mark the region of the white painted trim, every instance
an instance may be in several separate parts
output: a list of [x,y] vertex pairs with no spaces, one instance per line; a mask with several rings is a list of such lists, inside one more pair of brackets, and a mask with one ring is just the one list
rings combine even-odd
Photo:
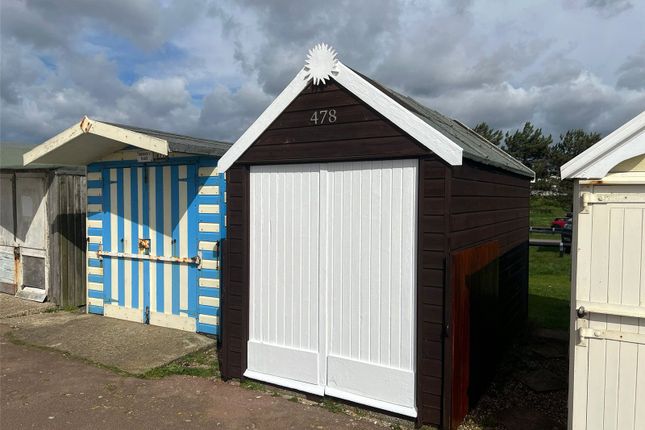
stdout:
[[645,306],[631,306],[619,304],[599,303],[577,300],[575,305],[579,308],[584,306],[585,312],[626,317],[645,318]]
[[195,332],[196,330],[196,320],[195,318],[182,315],[167,314],[158,312],[150,312],[150,325],[154,325],[186,331]]
[[128,308],[113,304],[104,304],[104,316],[113,318],[142,323],[143,319],[142,311],[140,309],[136,309]]
[[24,166],[35,162],[80,136],[87,133],[102,137],[128,145],[132,146],[164,155],[168,155],[168,143],[166,140],[157,138],[116,126],[93,120],[85,116],[81,121],[39,145],[23,155]]
[[416,408],[402,406],[365,397],[328,387],[326,387],[323,394],[360,404],[392,412],[398,414],[410,417],[417,417],[417,412]]
[[645,345],[645,334],[631,333],[619,331],[606,330],[602,330],[590,328],[578,328],[578,334],[580,341],[579,345],[585,346],[584,341],[586,339],[596,339],[616,341],[639,344],[640,345]]
[[604,178],[612,168],[621,162],[639,155],[645,154],[645,110],[634,118],[567,163],[561,167],[561,175],[562,179],[573,178],[590,179],[594,178],[599,179]]
[[325,391],[324,387],[318,385],[297,381],[291,379],[275,376],[253,371],[247,369],[243,374],[245,377],[273,384],[320,396],[324,395]]
[[[354,72],[339,61],[337,65],[338,71],[334,79],[367,104],[376,110],[451,165],[462,165],[462,148],[444,135]],[[311,80],[307,78],[309,72],[303,68],[283,91],[222,157],[218,163],[218,170],[223,173],[231,167],[235,162],[306,87]]]

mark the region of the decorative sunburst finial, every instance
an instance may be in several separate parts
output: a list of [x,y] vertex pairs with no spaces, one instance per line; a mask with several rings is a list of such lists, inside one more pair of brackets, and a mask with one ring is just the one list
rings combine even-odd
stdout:
[[312,78],[314,85],[325,84],[325,81],[330,79],[338,73],[338,69],[337,65],[338,61],[336,57],[337,55],[336,51],[330,46],[324,43],[319,43],[309,50],[305,65],[305,70],[308,72],[307,79]]

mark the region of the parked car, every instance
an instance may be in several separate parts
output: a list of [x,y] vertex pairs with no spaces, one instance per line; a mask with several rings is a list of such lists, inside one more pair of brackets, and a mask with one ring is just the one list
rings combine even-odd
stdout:
[[569,254],[571,252],[572,240],[572,222],[570,219],[563,227],[561,233],[561,241],[563,245],[563,249],[565,253]]
[[561,217],[563,218],[555,218],[551,223],[551,228],[554,229],[560,229],[564,228],[565,225],[569,219],[565,217]]

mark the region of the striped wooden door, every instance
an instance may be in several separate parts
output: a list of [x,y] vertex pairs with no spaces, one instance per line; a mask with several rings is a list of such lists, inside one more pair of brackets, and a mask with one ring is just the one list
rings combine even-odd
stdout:
[[198,255],[196,187],[197,168],[195,164],[160,165],[104,168],[103,173],[103,207],[102,251],[104,315],[191,331],[196,331],[197,303],[197,263],[191,260]]

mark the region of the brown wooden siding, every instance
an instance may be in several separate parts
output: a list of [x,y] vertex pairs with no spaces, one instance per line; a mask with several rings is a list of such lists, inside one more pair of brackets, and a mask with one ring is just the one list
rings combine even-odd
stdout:
[[247,166],[234,165],[227,173],[227,237],[224,243],[224,268],[221,288],[222,292],[221,324],[222,328],[221,361],[221,371],[224,378],[241,378],[246,369],[248,332],[249,289],[249,170]]
[[440,426],[442,420],[444,335],[444,305],[445,259],[448,243],[448,234],[449,207],[446,197],[450,190],[449,169],[445,163],[436,157],[420,159],[419,170],[419,217],[418,221],[419,239],[419,255],[417,299],[417,368],[416,372],[417,382],[416,391],[417,397],[418,423]]
[[[470,359],[483,360],[470,356],[481,350],[481,340],[477,330],[471,332],[468,327],[456,327],[450,332],[445,352],[444,411],[444,428],[456,428],[468,408],[489,381],[500,354],[513,336],[513,330],[522,327],[527,315],[528,273],[529,179],[465,159],[463,165],[450,168],[451,178],[449,228],[449,251],[452,258],[485,246],[491,246],[499,250],[495,257],[478,261],[479,266],[494,268],[494,274],[472,272],[470,282],[461,286],[469,291],[467,299],[456,297],[455,284],[458,271],[452,268],[447,276],[449,287],[446,291],[446,321],[462,325],[474,318],[479,326],[492,327],[500,344],[488,343],[486,360],[480,361],[479,369],[469,375]],[[464,343],[470,345],[468,354],[453,352],[455,344],[463,347]],[[484,301],[489,312],[478,312],[482,305]],[[463,299],[468,301],[468,308],[463,307]],[[464,333],[468,335],[468,339],[463,338]],[[467,310],[469,315],[462,314]]]
[[[303,91],[240,158],[237,163],[257,164],[362,160],[380,158],[407,158],[427,155],[429,151],[341,86],[333,82],[321,87],[309,86]],[[336,119],[335,123],[314,124],[310,119],[313,113],[321,109],[336,109]]]

